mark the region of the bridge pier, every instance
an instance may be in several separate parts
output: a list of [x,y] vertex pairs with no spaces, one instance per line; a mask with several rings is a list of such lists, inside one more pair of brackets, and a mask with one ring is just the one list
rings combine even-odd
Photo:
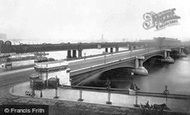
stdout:
[[132,46],[130,44],[128,48],[130,49],[128,50],[132,50]]
[[113,47],[110,48],[110,53],[113,53]]
[[171,50],[170,49],[166,49],[164,52],[164,59],[161,60],[161,62],[168,63],[174,63],[174,59],[172,58],[171,58],[170,54]]
[[76,58],[77,57],[76,54],[76,50],[73,50],[72,54],[73,52],[72,58]]
[[115,52],[118,52],[119,51],[119,47],[115,47]]
[[136,46],[130,45],[129,46],[129,50],[135,50],[136,48]]
[[78,52],[78,58],[81,58],[82,56],[82,49],[79,49]]
[[67,58],[71,58],[72,57],[71,54],[71,50],[67,50]]
[[[77,58],[77,51],[78,51],[78,58],[81,58],[82,56],[82,49],[80,49],[76,50],[67,50],[67,56],[68,60],[70,58]],[[71,51],[72,51],[72,52],[71,53]],[[72,54],[72,55],[71,56],[71,54]]]
[[108,48],[105,48],[105,52],[108,52]]
[[186,55],[183,50],[185,49],[182,47],[180,48],[179,49],[179,57],[186,57]]
[[134,51],[136,48],[137,50],[137,46],[133,46]]
[[142,57],[136,57],[135,62],[135,67],[132,71],[136,74],[139,75],[144,75],[144,76],[148,75],[148,72],[144,66],[143,68],[143,60],[145,59],[144,56],[140,56]]

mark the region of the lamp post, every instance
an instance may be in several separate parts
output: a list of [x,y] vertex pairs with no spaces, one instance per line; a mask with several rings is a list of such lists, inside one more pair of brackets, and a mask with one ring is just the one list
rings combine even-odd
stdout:
[[138,98],[137,91],[140,90],[137,86],[136,84],[132,83],[130,89],[134,91],[133,95],[135,92],[135,104],[134,105],[135,107],[139,107],[138,102]]
[[169,90],[167,89],[167,85],[165,85],[165,90],[163,92],[164,96],[165,94],[166,100],[166,106],[167,104],[167,95],[169,94]]
[[131,45],[129,45],[129,57],[132,57],[132,50],[133,50]]
[[147,44],[148,50],[148,54],[150,51],[150,46],[151,45]]
[[107,84],[108,97],[108,101],[106,101],[106,104],[112,104],[111,100],[110,102],[111,96],[110,88],[111,86],[110,87],[111,83],[109,79],[107,79],[106,86]]
[[32,85],[32,97],[36,96],[35,95],[34,82],[34,80],[32,80],[33,84]]
[[104,64],[106,64],[106,58],[107,52],[104,52]]
[[58,80],[56,75],[56,79],[55,92],[55,98],[54,96],[55,99],[59,98],[58,95],[58,90],[57,92],[58,86]]
[[83,101],[85,99],[82,99],[82,89],[80,89],[79,92],[79,97],[78,101]]
[[86,53],[84,53],[84,61],[86,58]]
[[34,97],[35,95],[35,88],[37,88],[33,85],[37,85],[35,83],[37,82],[35,82],[39,77],[39,75],[37,74],[32,74],[30,77],[31,83],[30,84],[32,91],[31,93],[33,94],[30,96]]
[[135,95],[136,97],[134,106],[137,107],[139,107],[138,102],[138,98],[137,91],[140,90],[135,84],[136,89],[135,87]]
[[[134,74],[134,72],[131,72],[131,76],[135,75]],[[133,77],[132,76],[132,78],[133,78]]]
[[145,46],[146,52],[148,49],[148,44],[146,42]]
[[[134,95],[135,93],[135,102],[134,106],[137,107],[139,107],[138,102],[138,98],[137,91],[141,89],[139,88],[138,88],[136,84],[132,81],[130,88],[130,91],[134,92],[132,94]],[[135,75],[133,74],[135,73],[131,72],[131,76]],[[133,76],[132,79],[133,81]]]

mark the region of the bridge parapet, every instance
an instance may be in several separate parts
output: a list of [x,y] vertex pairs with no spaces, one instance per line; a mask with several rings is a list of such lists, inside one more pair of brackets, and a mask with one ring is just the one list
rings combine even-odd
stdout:
[[68,65],[68,63],[67,62],[63,60],[58,60],[60,61],[52,61],[39,63],[35,63],[35,66],[34,67],[36,71],[44,72],[57,71],[63,69],[67,69]]

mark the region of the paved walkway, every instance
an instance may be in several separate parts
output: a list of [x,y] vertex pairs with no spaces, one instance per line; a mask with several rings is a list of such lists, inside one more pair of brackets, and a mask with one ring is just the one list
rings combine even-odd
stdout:
[[[83,90],[82,93],[82,97],[84,100],[84,102],[91,103],[101,104],[105,104],[106,106],[106,102],[108,99],[108,93],[104,92],[92,91]],[[116,106],[129,107],[133,107],[134,102],[135,104],[135,99],[136,97],[132,95],[120,94],[112,93],[111,95],[111,99],[112,105]],[[190,113],[190,100],[171,99],[168,99],[167,102],[168,107],[173,111],[183,112],[187,112]],[[58,100],[64,100],[73,101],[77,101],[79,98],[79,92],[81,92],[77,89],[63,88],[58,88],[58,96],[59,96]],[[25,94],[25,91],[31,91],[31,90],[29,86],[29,82],[25,82],[20,84],[19,84],[11,88],[10,91],[13,95],[23,96],[27,96]],[[161,104],[166,102],[166,98],[152,97],[138,96],[138,103],[145,104],[148,100],[150,104]],[[43,98],[54,99],[55,93],[55,89],[46,89],[42,91],[43,93]],[[40,91],[35,91],[36,95],[35,98],[40,98]]]

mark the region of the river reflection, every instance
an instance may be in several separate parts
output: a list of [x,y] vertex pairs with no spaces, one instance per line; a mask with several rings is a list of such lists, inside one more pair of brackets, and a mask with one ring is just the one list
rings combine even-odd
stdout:
[[98,78],[94,81],[88,83],[85,85],[92,86],[99,86],[104,87],[105,85],[106,78],[108,77],[110,78],[112,87],[119,88],[127,89],[129,88],[131,83],[133,82],[137,84],[137,85],[140,89],[140,91],[151,92],[160,92],[160,93],[164,91],[165,85],[167,85],[170,92],[170,93],[185,94],[190,94],[190,55],[186,56],[188,57],[181,58],[177,60],[176,59],[174,64],[160,65],[155,65],[149,69],[149,75],[147,76],[132,76],[128,73],[131,73],[125,68],[123,68],[117,69],[111,72],[105,73]]

